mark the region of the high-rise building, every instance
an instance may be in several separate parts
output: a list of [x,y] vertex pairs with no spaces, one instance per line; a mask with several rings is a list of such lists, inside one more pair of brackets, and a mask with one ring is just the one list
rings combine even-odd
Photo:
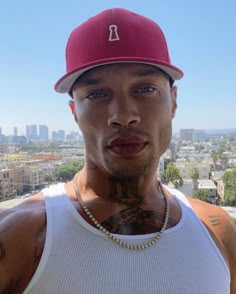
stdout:
[[27,125],[26,128],[26,136],[28,140],[36,140],[38,139],[37,132],[37,125]]
[[47,126],[45,125],[39,125],[39,140],[46,141],[50,140],[49,139],[49,130]]
[[52,131],[52,140],[58,140],[58,133],[56,131]]
[[193,132],[196,130],[192,129],[180,129],[180,139],[184,141],[192,141],[193,137]]
[[17,127],[14,127],[13,130],[13,136],[18,136],[18,131]]
[[65,140],[65,131],[63,130],[58,130],[58,139],[61,140]]

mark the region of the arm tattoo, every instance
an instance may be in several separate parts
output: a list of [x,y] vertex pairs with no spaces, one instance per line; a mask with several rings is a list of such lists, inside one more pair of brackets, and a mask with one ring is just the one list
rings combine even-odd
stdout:
[[138,194],[138,179],[126,178],[111,177],[110,180],[110,187],[111,191],[110,196],[111,199],[114,199],[121,203],[128,205],[138,205],[142,204],[143,198],[143,196]]
[[221,218],[217,215],[210,215],[207,217],[209,217],[211,225],[214,226],[220,225],[221,224],[220,219]]
[[0,240],[0,262],[6,255],[6,251],[4,247],[2,242]]

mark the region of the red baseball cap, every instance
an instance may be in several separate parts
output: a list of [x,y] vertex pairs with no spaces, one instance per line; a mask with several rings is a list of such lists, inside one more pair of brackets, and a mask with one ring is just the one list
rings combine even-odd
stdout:
[[183,78],[183,72],[179,69],[171,64],[171,62],[165,37],[160,27],[152,20],[136,13],[120,8],[113,8],[101,12],[83,23],[73,30],[68,40],[66,51],[66,65],[67,73],[59,79],[55,85],[55,90],[60,93],[68,93],[74,83],[81,74],[88,70],[101,65],[116,63],[141,63],[153,65],[167,73],[174,81]]

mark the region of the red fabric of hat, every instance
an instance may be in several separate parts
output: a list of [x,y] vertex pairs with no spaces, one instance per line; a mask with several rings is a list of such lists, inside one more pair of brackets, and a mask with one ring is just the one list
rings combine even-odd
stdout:
[[177,80],[183,78],[183,72],[179,69],[171,64],[167,45],[164,34],[158,25],[153,21],[143,16],[121,8],[115,8],[106,10],[89,19],[74,30],[69,37],[66,49],[66,64],[67,72],[63,77],[59,79],[55,86],[55,90],[60,93],[65,93],[69,92],[72,86],[78,77],[86,71],[97,66],[114,63],[121,63],[125,62],[130,63],[143,63],[152,65],[161,69],[169,75],[173,80]]

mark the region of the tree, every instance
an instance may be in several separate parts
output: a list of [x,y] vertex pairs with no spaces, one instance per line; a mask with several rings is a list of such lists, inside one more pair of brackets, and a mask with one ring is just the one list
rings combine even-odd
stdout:
[[185,155],[184,158],[186,162],[190,162],[190,160],[189,155]]
[[209,198],[210,195],[209,190],[205,189],[199,189],[201,190],[197,190],[193,191],[192,197],[206,202],[210,203]]
[[216,165],[219,158],[219,156],[214,150],[211,155],[211,157],[213,161],[213,169],[216,170]]
[[163,171],[161,171],[160,174],[160,179],[161,183],[166,184],[168,183],[168,178],[167,180],[166,173]]
[[175,164],[171,163],[170,162],[167,166],[165,173],[166,173],[166,177],[168,181],[168,182],[172,182],[173,184],[176,188],[183,185],[183,180],[180,174],[179,170],[176,166]]
[[221,166],[222,170],[225,170],[227,168],[228,164],[228,156],[227,158],[226,154],[222,153],[219,155],[219,158],[221,162]]
[[190,175],[193,181],[193,190],[196,191],[198,190],[198,186],[199,172],[198,168],[195,167],[191,170]]
[[55,180],[53,179],[55,179],[53,173],[50,173],[46,174],[44,180],[46,181],[44,182],[51,183]]
[[230,171],[226,171],[223,176],[222,179],[225,186],[224,191],[224,205],[236,206],[236,168],[235,168]]
[[83,161],[75,161],[68,163],[61,166],[57,168],[56,173],[56,179],[62,181],[67,181],[71,180],[76,173],[77,172],[82,169],[83,165]]

